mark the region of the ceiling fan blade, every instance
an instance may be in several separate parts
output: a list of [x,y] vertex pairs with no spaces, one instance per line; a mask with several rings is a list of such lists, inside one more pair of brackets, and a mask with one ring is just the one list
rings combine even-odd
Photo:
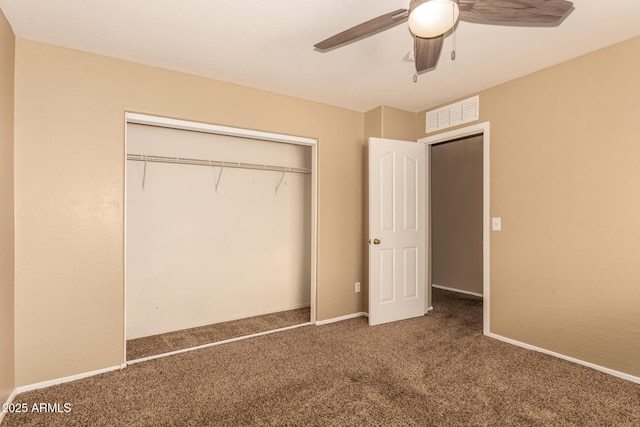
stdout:
[[438,62],[443,45],[444,35],[432,38],[426,38],[414,37],[414,43],[415,59],[416,71],[419,73],[435,67]]
[[573,3],[565,0],[476,0],[471,8],[465,7],[460,9],[460,19],[473,22],[482,23],[530,24],[552,24],[561,21],[573,7]]
[[392,27],[407,20],[408,14],[408,9],[399,9],[355,26],[331,37],[314,45],[317,50],[325,51],[356,40],[372,35],[381,31]]
[[460,11],[466,11],[470,10],[473,6],[475,4],[476,0],[459,0],[458,4],[459,6]]

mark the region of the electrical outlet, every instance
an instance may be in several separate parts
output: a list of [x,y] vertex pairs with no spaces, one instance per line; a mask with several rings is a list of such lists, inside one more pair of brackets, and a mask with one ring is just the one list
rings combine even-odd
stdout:
[[356,282],[355,285],[355,292],[358,293],[361,291],[361,284],[360,282]]

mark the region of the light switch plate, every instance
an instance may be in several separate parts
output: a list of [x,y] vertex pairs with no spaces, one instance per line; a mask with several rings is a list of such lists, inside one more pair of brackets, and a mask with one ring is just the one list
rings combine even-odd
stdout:
[[492,220],[492,230],[495,231],[501,231],[502,226],[501,225],[501,217],[493,217]]

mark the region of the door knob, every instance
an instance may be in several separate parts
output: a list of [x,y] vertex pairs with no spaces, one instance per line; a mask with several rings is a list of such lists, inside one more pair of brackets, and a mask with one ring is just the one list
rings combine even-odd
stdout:
[[373,243],[374,245],[378,245],[382,242],[380,240],[376,238],[377,239],[373,239]]

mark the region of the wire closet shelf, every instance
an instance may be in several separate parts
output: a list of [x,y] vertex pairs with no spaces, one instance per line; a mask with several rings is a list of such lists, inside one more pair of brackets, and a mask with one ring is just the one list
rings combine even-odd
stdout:
[[230,168],[261,170],[281,172],[305,174],[311,174],[311,170],[307,168],[294,167],[260,164],[211,160],[161,156],[134,154],[127,154],[127,160],[135,161],[191,165]]

